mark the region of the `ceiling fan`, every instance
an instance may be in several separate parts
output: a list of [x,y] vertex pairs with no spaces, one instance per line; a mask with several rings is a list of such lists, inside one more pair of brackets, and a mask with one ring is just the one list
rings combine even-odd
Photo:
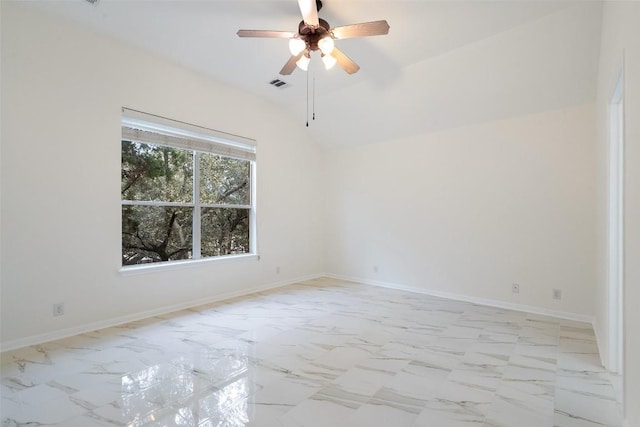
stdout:
[[319,50],[326,69],[333,67],[336,63],[350,75],[356,72],[361,68],[357,64],[335,46],[334,40],[350,38],[388,34],[389,26],[385,20],[361,23],[331,28],[328,22],[318,17],[318,12],[322,7],[322,0],[297,0],[303,19],[299,24],[297,33],[284,31],[256,30],[247,30],[241,29],[236,33],[241,37],[276,38],[289,38],[289,48],[292,55],[279,73],[283,75],[289,75],[295,70],[296,66],[306,71],[309,65],[311,52]]

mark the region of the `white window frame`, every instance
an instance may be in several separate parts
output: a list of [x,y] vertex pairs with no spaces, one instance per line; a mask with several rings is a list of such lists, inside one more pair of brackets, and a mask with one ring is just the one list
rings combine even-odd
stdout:
[[[164,207],[169,206],[191,207],[193,211],[192,240],[193,238],[192,259],[129,265],[121,265],[120,271],[124,273],[163,269],[174,269],[204,262],[214,262],[253,259],[259,259],[257,242],[256,221],[256,141],[251,139],[157,116],[130,109],[122,108],[122,140],[127,140],[160,146],[166,146],[193,152],[193,196],[191,202],[134,201],[121,199],[121,205],[148,206]],[[199,183],[201,154],[210,154],[250,161],[250,204],[218,204],[200,203]],[[201,208],[218,208],[249,209],[249,252],[244,254],[236,254],[207,257],[201,257],[201,239],[200,212]]]

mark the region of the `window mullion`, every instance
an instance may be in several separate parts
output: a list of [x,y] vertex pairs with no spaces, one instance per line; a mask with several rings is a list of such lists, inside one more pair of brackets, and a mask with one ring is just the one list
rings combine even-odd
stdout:
[[153,201],[148,201],[140,200],[142,201],[132,200],[122,200],[121,203],[122,205],[141,206],[151,206],[164,207],[168,206],[179,207],[192,207],[194,206],[193,202],[175,202]]
[[249,240],[250,252],[254,253],[258,253],[257,233],[256,229],[257,225],[256,216],[256,166],[255,161],[250,161],[250,206],[249,213],[250,217],[249,222]]
[[200,194],[199,188],[200,178],[200,153],[196,151],[194,154],[193,159],[194,163],[193,168],[194,173],[193,178],[193,196],[192,196],[194,205],[192,234],[193,240],[193,259],[201,259],[201,217]]
[[221,208],[240,209],[251,209],[253,205],[233,204],[209,204],[201,203],[200,206],[202,208]]

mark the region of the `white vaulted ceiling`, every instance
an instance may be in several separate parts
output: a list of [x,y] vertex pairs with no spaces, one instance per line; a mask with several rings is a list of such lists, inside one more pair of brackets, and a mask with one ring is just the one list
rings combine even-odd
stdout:
[[[418,1],[381,0],[361,1],[325,0],[319,15],[333,26],[384,19],[390,24],[389,35],[337,41],[337,46],[361,66],[359,73],[348,75],[338,68],[324,70],[318,55],[313,56],[309,75],[297,69],[291,76],[280,76],[278,72],[289,57],[287,39],[240,39],[235,33],[240,28],[295,31],[301,18],[296,0],[276,1],[265,0],[191,1],[100,0],[95,6],[80,0],[50,1],[29,4],[150,51],[229,84],[269,99],[289,111],[303,127],[306,121],[307,75],[311,98],[315,87],[315,121],[311,121],[308,130],[317,141],[328,146],[342,146],[382,141],[493,120],[594,102],[600,35],[601,3],[588,1]],[[276,77],[290,83],[278,90],[267,83]]]

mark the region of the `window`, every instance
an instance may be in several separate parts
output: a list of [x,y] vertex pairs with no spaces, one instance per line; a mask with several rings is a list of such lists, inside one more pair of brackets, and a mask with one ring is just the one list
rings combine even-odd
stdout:
[[122,266],[162,262],[170,262],[255,253],[255,206],[254,187],[256,146],[252,140],[154,116],[123,108],[122,128],[121,187],[122,221]]

